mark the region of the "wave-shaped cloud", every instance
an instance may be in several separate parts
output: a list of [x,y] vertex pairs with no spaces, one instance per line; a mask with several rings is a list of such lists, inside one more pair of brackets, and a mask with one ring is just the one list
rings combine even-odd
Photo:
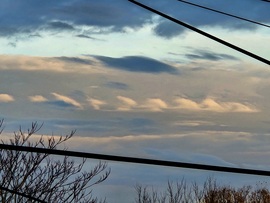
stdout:
[[70,106],[68,105],[75,107],[79,109],[83,109],[83,107],[80,103],[73,99],[64,95],[63,95],[56,93],[50,93],[56,98],[56,102],[61,102],[57,104],[59,104],[62,103],[65,107],[66,105]]
[[237,102],[220,102],[216,101],[212,98],[207,98],[200,102],[196,102],[192,100],[184,98],[178,98],[173,101],[178,105],[174,108],[179,109],[189,110],[196,111],[203,111],[222,112],[243,112],[247,113],[258,112],[259,110],[249,105],[244,104]]
[[[208,97],[200,102],[197,102],[190,99],[182,98],[173,99],[172,104],[169,104],[163,100],[159,98],[149,98],[142,102],[138,102],[128,97],[121,96],[117,96],[117,99],[121,102],[114,107],[114,110],[119,111],[142,111],[161,112],[167,110],[182,111],[180,110],[195,111],[205,111],[221,113],[237,112],[240,113],[252,113],[259,112],[259,110],[253,106],[249,104],[242,103],[236,102],[221,102],[209,97]],[[91,105],[97,110],[104,110],[100,108],[103,106],[105,110],[108,103],[104,101],[98,100],[91,100]]]

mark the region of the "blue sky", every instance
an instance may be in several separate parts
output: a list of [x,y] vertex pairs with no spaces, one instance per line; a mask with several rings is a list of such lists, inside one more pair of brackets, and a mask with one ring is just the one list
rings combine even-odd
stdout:
[[[0,2],[0,43],[1,47],[0,60],[0,116],[5,119],[6,133],[13,132],[21,125],[26,128],[34,121],[44,122],[44,126],[40,133],[61,135],[76,129],[77,133],[67,145],[72,150],[189,162],[265,169],[269,170],[270,141],[269,120],[270,110],[269,81],[270,73],[269,66],[217,43],[155,15],[125,0],[112,1],[108,0],[101,0],[94,2],[84,0],[46,1],[27,0],[28,3],[17,0]],[[164,1],[160,0],[154,1],[141,0],[141,2],[250,51],[269,60],[269,29],[200,9],[172,0]],[[115,202],[131,200],[134,185],[139,182],[159,187],[165,184],[167,179],[181,179],[183,175],[190,179],[204,180],[210,173],[171,169],[109,163],[112,168],[111,180],[99,187],[98,193],[107,196],[108,201]],[[204,0],[193,0],[192,2],[270,25],[269,3],[255,0],[214,1]],[[216,174],[222,180],[239,180],[243,183],[248,182],[246,177],[220,174]],[[260,179],[256,177],[247,177],[252,182]],[[127,192],[131,195],[121,195]]]

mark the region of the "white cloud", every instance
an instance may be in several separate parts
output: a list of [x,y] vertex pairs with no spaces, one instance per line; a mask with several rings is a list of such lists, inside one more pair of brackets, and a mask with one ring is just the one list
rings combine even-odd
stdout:
[[13,102],[14,100],[14,99],[11,95],[7,94],[0,94],[0,102],[8,103],[9,102]]
[[147,99],[145,103],[142,107],[142,108],[146,108],[147,110],[154,111],[162,111],[164,109],[168,108],[168,105],[162,100],[158,98],[152,99],[154,98],[151,98]]
[[134,100],[130,98],[121,96],[117,96],[117,99],[121,101],[121,104],[118,108],[117,106],[117,110],[124,111],[136,110],[141,111],[161,111],[168,108],[168,105],[162,99],[156,98],[150,98],[146,100],[143,104],[139,104]]
[[173,101],[178,104],[178,108],[192,110],[199,110],[200,108],[199,104],[198,104],[195,102],[191,100],[183,98],[178,98]]
[[203,111],[222,112],[243,112],[247,113],[258,112],[258,109],[255,108],[250,105],[248,105],[236,102],[222,102],[216,101],[212,98],[207,98],[200,102],[196,102],[189,99],[182,98],[178,98],[173,101],[176,103],[177,103],[177,107],[174,108],[181,109],[190,110]]
[[107,104],[105,101],[94,99],[88,99],[89,104],[96,110],[100,110],[100,107]]
[[62,101],[66,103],[74,106],[75,107],[80,108],[78,109],[83,109],[82,105],[80,103],[73,99],[69,97],[62,95],[61,95],[57,93],[51,93],[57,100]]
[[33,102],[44,102],[48,101],[46,98],[41,95],[37,95],[33,96],[29,96],[29,100]]
[[117,99],[121,101],[122,104],[116,109],[122,111],[127,111],[132,109],[133,108],[137,106],[137,102],[130,98],[121,96],[117,96]]

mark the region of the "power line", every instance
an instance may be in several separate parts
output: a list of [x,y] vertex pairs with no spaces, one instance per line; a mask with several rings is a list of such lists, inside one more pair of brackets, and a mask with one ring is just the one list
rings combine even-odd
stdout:
[[52,149],[43,148],[39,148],[23,146],[19,146],[3,144],[0,144],[0,149],[20,151],[28,152],[43,153],[54,155],[68,156],[71,157],[89,158],[93,159],[113,161],[131,163],[162,166],[181,168],[185,168],[201,170],[212,171],[232,173],[243,174],[253,175],[266,176],[270,176],[270,171],[256,170],[252,169],[248,169],[229,167],[217,166],[213,165],[197,164],[180,162],[160,160],[150,159],[131,157],[120,156],[101,154],[91,153],[72,151]]
[[232,17],[245,21],[256,24],[262,26],[270,28],[270,26],[266,24],[261,23],[256,21],[251,20],[241,17],[231,14],[227,13],[217,10],[203,6],[193,3],[185,1],[186,0],[178,0],[178,1],[188,4],[198,7],[208,10],[218,13]]
[[235,50],[253,58],[262,62],[266,64],[270,65],[270,61],[262,57],[248,51],[230,43],[221,39],[201,30],[190,25],[172,17],[165,14],[152,8],[133,0],[128,0],[131,2],[143,8],[159,15],[169,20],[185,27],[202,35],[220,43]]
[[41,203],[47,203],[44,201],[39,199],[23,193],[13,190],[0,186],[0,190],[2,190],[12,193],[19,195],[23,197],[25,197],[31,200],[34,200]]

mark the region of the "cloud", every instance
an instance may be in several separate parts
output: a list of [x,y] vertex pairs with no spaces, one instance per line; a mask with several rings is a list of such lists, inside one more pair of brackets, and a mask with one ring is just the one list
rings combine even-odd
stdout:
[[95,56],[95,57],[109,67],[112,68],[128,71],[133,72],[140,72],[157,74],[162,73],[164,73],[177,74],[178,72],[176,68],[170,65],[151,58],[140,56],[128,56],[120,58],[116,58],[101,56]]
[[122,90],[126,90],[129,89],[129,85],[128,85],[125,83],[111,81],[109,83],[108,81],[105,85],[105,86],[110,88]]
[[168,104],[161,99],[157,98],[150,98],[146,99],[146,101],[141,104],[139,104],[135,101],[132,99],[126,97],[118,96],[117,98],[124,104],[116,109],[119,110],[123,110],[128,111],[130,110],[145,111],[160,112],[164,110],[164,109],[168,109]]
[[162,100],[158,98],[149,98],[149,100],[148,98],[143,106],[142,104],[142,108],[145,108],[151,111],[163,111],[163,109],[167,109],[168,107],[168,105]]
[[63,61],[69,63],[74,63],[86,65],[91,65],[93,64],[93,60],[92,62],[91,60],[77,57],[67,57],[64,56],[60,57],[55,57],[55,59]]
[[[112,4],[107,2],[107,0],[102,0],[91,2],[84,0],[74,1],[70,0],[64,1],[49,1],[38,3],[32,0],[27,4],[23,4],[18,0],[14,0],[12,5],[7,1],[1,2],[0,12],[4,21],[0,21],[0,36],[7,37],[13,36],[19,34],[29,35],[34,32],[51,31],[75,31],[79,33],[83,30],[96,33],[113,32],[125,32],[126,28],[136,29],[141,28],[147,24],[153,23],[153,18],[154,14],[150,12],[146,12],[141,8],[125,0],[120,0]],[[195,26],[218,26],[233,29],[255,29],[256,27],[251,24],[230,18],[190,6],[177,1],[165,1],[158,0],[153,2],[147,2],[147,5],[177,18]],[[249,16],[252,12],[252,20],[263,22],[269,22],[269,11],[264,2],[252,1],[246,2],[244,8],[241,0],[237,0],[233,5],[228,5],[226,2],[222,3],[214,1],[209,2],[205,2],[205,6],[207,6],[221,10],[226,8],[227,12],[241,16]],[[182,33],[183,29],[182,27],[160,19],[154,29],[155,33],[159,36],[169,38],[176,36]],[[32,13],[29,17],[25,13]]]
[[132,109],[137,106],[137,102],[130,98],[121,96],[117,96],[117,99],[121,101],[122,105],[117,108],[117,110],[123,111],[127,111]]
[[103,41],[103,40],[96,38],[83,34],[80,34],[76,35],[76,37],[81,38],[89,39],[94,40]]
[[94,60],[92,61],[91,59],[82,57],[63,57],[65,56],[59,57],[37,57],[17,55],[0,55],[0,64],[1,62],[0,70],[13,70],[36,71],[48,71],[57,72],[86,73],[102,73],[101,67],[97,67]]
[[187,30],[184,27],[180,26],[175,23],[171,22],[168,20],[163,20],[157,24],[153,29],[154,33],[158,36],[163,37],[169,39],[177,36],[182,33]]
[[[94,2],[90,2],[85,0],[75,1],[68,0],[64,2],[62,1],[56,1],[37,3],[35,1],[31,0],[27,5],[23,4],[17,0],[15,0],[12,7],[9,2],[1,2],[0,12],[5,20],[0,22],[0,36],[6,36],[6,37],[18,34],[27,34],[46,30],[73,31],[77,27],[87,27],[85,26],[94,27],[99,27],[97,30],[105,29],[114,32],[122,32],[126,27],[137,28],[142,26],[149,21],[151,14],[143,12],[139,9],[136,8],[127,1],[119,1],[109,4],[106,0],[102,0]],[[31,12],[31,16],[24,15]],[[81,30],[78,28],[78,32]]]
[[39,103],[40,102],[45,102],[49,100],[47,99],[41,95],[36,95],[34,96],[29,96],[29,99],[30,101]]
[[[59,15],[67,19],[72,21],[76,24],[83,25],[87,25],[105,27],[113,27],[112,30],[119,30],[119,31],[125,27],[136,27],[140,26],[145,23],[150,15],[146,13],[142,13],[140,9],[128,9],[132,6],[129,2],[123,1],[114,2],[114,4],[108,4],[108,1],[101,0],[97,2],[79,1],[73,2],[64,6],[58,8],[57,10]],[[131,13],[138,18],[132,17],[126,18],[126,16],[130,16]]]
[[79,109],[83,109],[82,105],[78,102],[75,100],[69,97],[56,93],[51,93],[56,99],[57,100],[55,104],[59,104],[57,105],[66,107],[71,106],[75,107]]
[[48,25],[47,25],[49,29],[63,31],[71,31],[76,29],[71,25],[67,23],[59,21],[55,21],[53,22],[49,22]]
[[103,106],[107,104],[105,101],[94,99],[90,98],[92,99],[88,99],[89,104],[96,110],[100,110],[101,106]]
[[198,104],[195,102],[191,100],[183,98],[179,98],[174,100],[176,104],[177,103],[179,105],[178,107],[182,109],[195,110],[200,110],[200,108],[199,104]]
[[[140,112],[144,111],[145,112],[162,112],[166,110],[169,111],[173,110],[174,112],[183,110],[194,111],[206,111],[220,113],[236,112],[241,113],[252,113],[259,112],[258,109],[249,104],[245,104],[237,102],[224,102],[218,101],[212,98],[208,97],[204,99],[200,102],[194,101],[190,99],[184,98],[177,98],[172,101],[172,104],[169,104],[160,98],[149,98],[142,102],[138,102],[135,100],[128,97],[121,96],[117,96],[117,98],[120,102],[120,104],[115,104],[111,103],[111,110],[116,111],[130,111],[134,112],[135,111]],[[93,99],[89,99],[88,101],[92,107],[96,110],[104,110],[99,108],[109,103],[102,100]],[[190,122],[190,126],[194,124],[194,125],[199,126],[199,124],[195,122],[191,123]]]
[[223,112],[238,112],[249,113],[258,112],[259,110],[249,105],[243,104],[236,102],[220,102],[216,101],[212,98],[207,98],[205,99],[201,102],[196,102],[189,99],[183,98],[178,98],[173,101],[176,103],[177,103],[177,107],[174,108],[180,109],[200,111],[204,111]]
[[[176,134],[144,134],[134,135],[114,136],[100,137],[102,136],[84,137],[74,137],[69,146],[72,147],[77,147],[101,151],[104,153],[124,153],[133,156],[138,154],[142,157],[145,156],[155,158],[170,160],[184,161],[209,164],[209,160],[201,159],[203,157],[197,157],[202,155],[215,156],[228,162],[235,164],[253,163],[255,165],[260,163],[266,165],[264,160],[267,160],[270,154],[268,149],[269,145],[269,134],[255,134],[243,132],[223,131],[225,132],[215,131],[197,131],[195,132],[183,132]],[[170,152],[170,156],[166,156],[166,152]]]
[[190,54],[185,54],[185,55],[188,59],[195,60],[201,59],[204,60],[218,61],[221,60],[238,60],[238,58],[231,55],[225,54],[216,53],[204,50],[195,50],[194,53]]
[[199,120],[184,120],[182,121],[177,121],[172,124],[174,126],[188,126],[192,127],[201,126],[214,126],[215,124],[214,122]]
[[11,95],[7,94],[0,94],[0,102],[5,103],[7,103],[15,101],[14,99]]
[[[254,24],[242,21],[238,19],[233,18],[229,17],[202,9],[189,5],[183,3],[178,1],[174,2],[170,1],[166,4],[165,4],[160,1],[151,2],[146,4],[179,20],[196,27],[219,27],[231,30],[231,31],[240,30],[255,30],[260,26],[255,26]],[[214,1],[209,2],[197,3],[201,5],[219,10],[235,15],[246,18],[256,21],[261,22],[270,22],[270,18],[266,8],[265,9],[265,4],[252,1],[248,1],[245,5],[245,9],[243,9],[242,0],[237,0],[239,1],[235,1],[233,6],[228,6],[228,4]],[[174,37],[184,32],[174,32],[170,29],[169,25],[164,25],[164,21],[162,17],[154,30],[156,34],[162,37],[169,38]],[[162,34],[160,35],[158,31],[164,27],[168,27]],[[254,12],[256,15],[249,15]],[[226,8],[226,11],[223,9]]]

